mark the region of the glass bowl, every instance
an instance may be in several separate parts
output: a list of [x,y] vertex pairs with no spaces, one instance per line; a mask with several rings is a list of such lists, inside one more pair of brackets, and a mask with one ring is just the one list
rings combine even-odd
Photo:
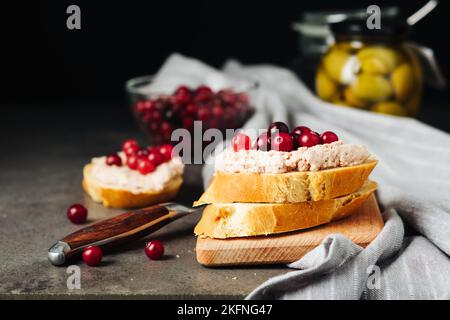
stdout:
[[171,136],[174,129],[183,128],[193,133],[194,121],[201,121],[202,133],[209,128],[216,128],[225,133],[225,129],[239,129],[253,113],[254,109],[250,104],[249,96],[258,86],[256,82],[250,83],[242,88],[236,89],[229,87],[214,91],[206,85],[201,85],[195,88],[190,88],[182,84],[172,93],[160,93],[147,90],[155,77],[149,75],[131,79],[126,82],[126,88],[132,113],[142,131],[149,137],[152,144],[176,143],[178,141],[171,141]]

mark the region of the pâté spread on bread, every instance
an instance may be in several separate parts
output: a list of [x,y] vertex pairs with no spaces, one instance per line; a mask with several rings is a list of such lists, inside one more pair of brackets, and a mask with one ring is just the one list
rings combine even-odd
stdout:
[[135,140],[128,140],[123,143],[121,152],[111,154],[107,156],[93,158],[90,163],[85,166],[83,172],[84,176],[83,186],[86,191],[95,201],[103,203],[106,207],[121,208],[129,208],[146,206],[172,199],[176,194],[182,183],[184,165],[180,157],[173,154],[173,147],[169,145],[140,147]]
[[207,204],[202,216],[194,231],[197,236],[223,239],[235,237],[246,237],[294,231],[318,226],[350,215],[377,189],[377,184],[367,178],[378,162],[363,145],[347,144],[340,140],[336,134],[330,131],[319,134],[304,126],[296,127],[292,132],[283,122],[275,122],[252,143],[251,138],[243,133],[238,133],[232,140],[231,146],[216,157],[214,178],[211,183],[194,206]]
[[[162,191],[173,180],[182,177],[184,166],[180,157],[173,157],[169,160],[158,165],[153,172],[147,174],[143,174],[136,170],[130,169],[127,165],[117,166],[106,165],[106,156],[102,157],[96,157],[91,160],[92,167],[91,174],[91,178],[98,182],[101,185],[107,188],[118,189],[125,189],[135,194],[147,191]],[[124,152],[119,152],[118,155],[121,159],[123,164],[126,162],[126,156]]]
[[254,150],[240,150],[237,152],[229,148],[217,156],[215,167],[215,172],[232,173],[238,173],[242,172],[253,173],[283,173],[293,171],[316,171],[326,169],[359,165],[371,158],[371,155],[365,146],[352,144],[346,144],[342,141],[338,141],[328,144],[317,145],[312,147],[300,147],[299,149],[285,152],[272,150],[268,151]]

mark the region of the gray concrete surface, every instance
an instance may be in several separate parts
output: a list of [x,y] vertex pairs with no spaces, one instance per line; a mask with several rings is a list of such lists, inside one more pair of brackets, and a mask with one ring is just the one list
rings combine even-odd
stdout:
[[[152,298],[156,299],[179,298],[242,298],[258,285],[268,278],[288,271],[284,266],[212,269],[200,266],[195,260],[195,238],[191,232],[199,216],[191,216],[177,221],[145,239],[121,247],[106,255],[101,266],[96,268],[88,267],[78,260],[75,264],[81,267],[81,289],[68,290],[66,267],[54,267],[47,260],[47,249],[57,240],[79,228],[66,220],[65,211],[70,204],[79,202],[85,204],[89,210],[90,221],[114,215],[120,211],[106,209],[90,200],[81,190],[82,167],[92,156],[104,154],[118,149],[123,139],[139,136],[128,113],[104,109],[93,111],[87,106],[75,106],[71,109],[55,108],[36,107],[5,108],[0,117],[0,214],[0,299],[31,299],[62,298],[75,299],[98,298]],[[178,200],[188,204],[197,197],[202,190],[198,185],[200,178],[190,169],[188,175],[189,184],[183,187]],[[166,258],[160,261],[149,261],[144,253],[144,242],[152,238],[157,238],[165,244]]]

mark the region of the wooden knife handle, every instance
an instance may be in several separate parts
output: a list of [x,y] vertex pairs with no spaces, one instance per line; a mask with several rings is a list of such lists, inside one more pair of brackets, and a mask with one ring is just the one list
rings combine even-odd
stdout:
[[104,220],[77,231],[67,236],[61,240],[69,245],[71,250],[67,255],[72,255],[76,253],[81,249],[89,245],[97,245],[103,247],[108,247],[130,241],[144,236],[159,229],[176,218],[176,213],[171,212],[165,207],[161,205],[156,205],[150,207],[124,213],[109,219]]

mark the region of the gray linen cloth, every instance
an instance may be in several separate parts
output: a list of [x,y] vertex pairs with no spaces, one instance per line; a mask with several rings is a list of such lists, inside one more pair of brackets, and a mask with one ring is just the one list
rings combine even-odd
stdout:
[[[330,130],[336,132],[341,140],[366,145],[380,162],[370,177],[379,183],[377,197],[384,210],[385,227],[375,240],[365,249],[338,234],[328,235],[321,244],[298,261],[287,266],[297,270],[269,279],[248,295],[247,299],[450,299],[450,195],[450,135],[413,119],[376,114],[349,108],[333,106],[316,98],[293,73],[288,70],[273,66],[243,66],[235,61],[228,61],[221,72],[213,69],[196,60],[173,54],[166,62],[157,76],[161,85],[169,78],[173,82],[182,75],[184,84],[208,82],[214,87],[255,80],[260,83],[260,89],[251,94],[251,100],[257,111],[242,129],[266,128],[271,121],[284,121],[292,125],[305,125],[319,132]],[[213,165],[205,165],[203,171],[204,186],[208,184],[213,173]],[[404,237],[404,224],[414,229],[418,235]]]

